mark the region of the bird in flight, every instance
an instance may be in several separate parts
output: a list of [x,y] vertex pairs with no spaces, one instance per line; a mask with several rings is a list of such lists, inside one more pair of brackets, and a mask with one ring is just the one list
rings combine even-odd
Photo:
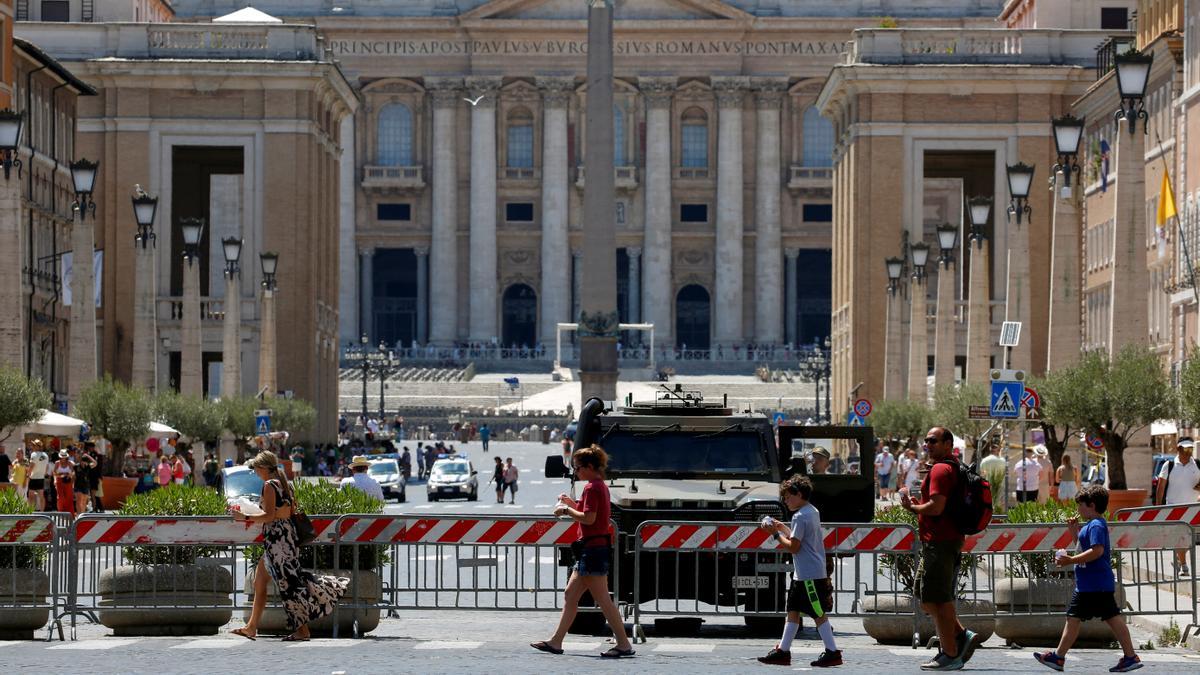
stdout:
[[473,106],[476,106],[486,95],[481,95],[473,100],[469,98],[462,99],[468,102]]

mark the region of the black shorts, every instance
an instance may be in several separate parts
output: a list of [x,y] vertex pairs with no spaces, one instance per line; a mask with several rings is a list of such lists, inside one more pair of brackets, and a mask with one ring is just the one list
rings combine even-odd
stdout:
[[791,612],[798,612],[814,619],[820,618],[833,609],[832,586],[828,578],[824,579],[792,581],[786,600],[786,611]]
[[1092,618],[1099,618],[1106,621],[1120,614],[1120,610],[1115,601],[1115,593],[1111,591],[1083,592],[1075,591],[1066,610],[1067,616],[1085,621]]
[[34,479],[30,478],[28,484],[28,490],[33,491],[40,491],[45,489],[45,478]]

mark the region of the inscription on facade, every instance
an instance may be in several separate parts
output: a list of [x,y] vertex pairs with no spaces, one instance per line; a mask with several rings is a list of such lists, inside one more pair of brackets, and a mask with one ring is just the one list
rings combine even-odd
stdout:
[[268,49],[268,38],[267,31],[227,31],[164,29],[164,30],[149,30],[149,45],[151,49],[168,51],[175,50],[190,50],[239,51]]
[[[333,50],[338,55],[372,56],[519,55],[538,56],[587,55],[586,41],[569,39],[519,40],[359,40],[335,39],[329,42]],[[676,55],[759,56],[840,55],[845,50],[845,43],[837,41],[807,40],[746,41],[730,40],[696,40],[665,39],[661,40],[619,40],[614,43],[615,54],[619,56],[672,56]]]

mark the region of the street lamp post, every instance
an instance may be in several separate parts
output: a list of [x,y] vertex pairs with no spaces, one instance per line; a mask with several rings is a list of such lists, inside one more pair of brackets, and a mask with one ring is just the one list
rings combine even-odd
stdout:
[[1028,201],[1035,169],[1029,165],[1019,162],[1006,168],[1010,199],[1007,211],[1010,223],[1015,215],[1016,228],[1009,233],[1010,244],[1006,253],[1006,285],[1004,318],[1005,322],[1018,322],[1023,326],[1027,337],[1009,349],[1015,367],[1024,370],[1032,367],[1031,330],[1030,285],[1029,271],[1030,237],[1028,227],[1022,227],[1022,222],[1030,219],[1032,211]]
[[279,254],[272,252],[263,252],[259,255],[262,275],[261,290],[261,318],[258,391],[262,392],[265,397],[274,396],[278,389],[277,372],[276,318],[275,313],[274,293],[277,287],[276,275]]
[[363,369],[362,376],[362,414],[363,424],[366,424],[368,417],[368,395],[367,391],[369,376],[369,367],[368,352],[369,338],[367,334],[363,333],[360,338],[359,357]]
[[[830,400],[830,339],[826,337],[824,343],[817,341],[808,349],[799,362],[800,369],[805,376],[813,381],[815,389],[814,394],[814,417],[818,422],[824,420],[828,422],[831,417]],[[823,418],[820,399],[822,378],[825,380],[825,409]]]
[[[0,248],[0,316],[7,317],[0,325],[0,364],[6,364],[28,375],[31,371],[26,356],[30,338],[26,321],[21,319],[28,296],[22,290],[23,282],[32,287],[37,281],[39,270],[31,267],[25,258],[29,244],[25,242],[28,233],[22,223],[20,179],[12,181],[9,174],[15,165],[20,178],[21,161],[18,156],[23,119],[23,115],[8,109],[0,110],[0,158],[3,164],[5,182],[0,187],[0,241],[5,242]],[[26,274],[29,281],[23,281]]]
[[0,111],[0,152],[2,156],[5,181],[9,181],[11,169],[16,166],[20,175],[22,168],[22,161],[17,157],[20,138],[23,126],[23,114],[6,108]]
[[379,345],[374,359],[379,370],[380,383],[379,394],[379,418],[382,424],[386,412],[385,399],[386,377],[395,363],[394,356],[392,352],[388,350],[385,343],[381,341]]
[[72,230],[72,270],[71,289],[72,293],[68,382],[68,399],[72,406],[78,401],[79,394],[85,386],[96,380],[98,371],[95,309],[94,250],[94,217],[96,205],[92,199],[99,164],[82,158],[70,164],[75,197],[73,208],[74,220]]
[[1051,170],[1056,175],[1061,172],[1064,176],[1061,185],[1063,196],[1066,197],[1072,184],[1072,174],[1078,176],[1081,170],[1077,160],[1078,151],[1085,126],[1085,118],[1076,118],[1069,114],[1059,118],[1053,118],[1051,122],[1058,160]]
[[[1114,64],[1119,94],[1122,101],[1121,105],[1114,115],[1114,120],[1127,122],[1130,135],[1135,132],[1138,120],[1148,121],[1148,115],[1144,106],[1144,97],[1153,60],[1153,55],[1149,53],[1144,54],[1132,49],[1115,57]],[[1145,122],[1142,129],[1144,134],[1148,132]]]
[[155,305],[156,293],[155,253],[157,236],[153,231],[158,199],[147,194],[140,186],[136,184],[132,202],[137,228],[135,239],[135,268],[134,281],[135,291],[132,384],[153,392],[157,384],[157,334]]
[[954,253],[957,246],[958,227],[947,223],[937,229],[939,248],[937,283],[934,359],[935,385],[940,386],[955,384],[956,332],[956,323],[954,313],[955,291],[955,260]]
[[240,267],[239,263],[243,241],[235,236],[221,239],[225,263],[225,282],[221,397],[237,396],[241,391],[241,317],[240,294]]
[[928,398],[928,388],[927,384],[928,370],[927,298],[925,268],[928,258],[930,246],[922,241],[910,245],[913,268],[910,290],[910,311],[908,397],[916,401],[923,402]]
[[199,397],[203,395],[202,348],[200,286],[200,268],[199,259],[205,222],[202,218],[180,218],[180,225],[183,242],[183,292],[181,312],[181,351],[180,392],[186,396]]
[[888,279],[887,291],[888,295],[886,326],[884,398],[888,400],[899,400],[905,396],[905,382],[904,345],[902,340],[901,319],[903,296],[899,282],[903,273],[904,259],[897,257],[892,257],[885,260]]
[[1058,162],[1052,168],[1054,181],[1059,190],[1054,191],[1052,198],[1052,221],[1049,325],[1051,329],[1047,331],[1046,372],[1073,364],[1078,357],[1081,345],[1079,308],[1080,304],[1079,233],[1082,228],[1080,202],[1072,185],[1072,174],[1079,175],[1080,167],[1077,158],[1086,120],[1068,115],[1051,120]]
[[968,212],[971,223],[971,235],[969,239],[970,265],[968,291],[968,323],[966,377],[968,381],[982,384],[988,381],[990,375],[991,355],[990,288],[988,274],[988,263],[989,253],[985,231],[991,213],[992,201],[991,197],[977,196],[968,200]]

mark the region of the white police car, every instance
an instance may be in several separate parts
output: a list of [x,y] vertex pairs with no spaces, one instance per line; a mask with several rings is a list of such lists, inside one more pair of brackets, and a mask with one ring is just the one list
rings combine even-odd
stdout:
[[395,498],[401,504],[406,501],[406,481],[400,470],[397,459],[372,459],[367,473],[378,482],[382,488],[385,499]]
[[439,455],[432,467],[426,487],[428,501],[438,501],[439,499],[465,497],[469,501],[476,501],[478,497],[478,485],[477,472],[470,461],[460,454],[456,456]]

